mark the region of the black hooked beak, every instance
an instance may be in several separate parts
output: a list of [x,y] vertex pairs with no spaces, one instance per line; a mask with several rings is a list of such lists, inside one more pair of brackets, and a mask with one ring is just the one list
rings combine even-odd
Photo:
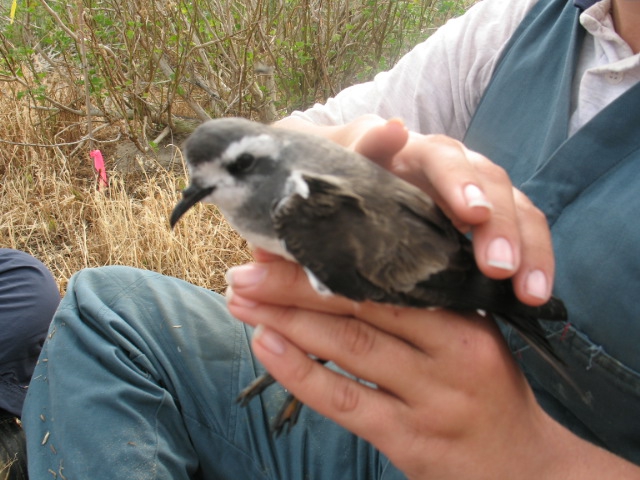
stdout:
[[194,185],[191,185],[182,192],[183,198],[174,208],[170,217],[170,225],[172,229],[178,221],[191,207],[210,194],[215,190],[215,186],[204,188],[198,187]]

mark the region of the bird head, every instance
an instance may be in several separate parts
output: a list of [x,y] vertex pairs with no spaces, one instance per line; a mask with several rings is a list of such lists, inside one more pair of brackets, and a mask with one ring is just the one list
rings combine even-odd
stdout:
[[216,204],[226,216],[234,217],[236,212],[243,207],[265,182],[274,181],[274,174],[278,169],[279,155],[283,147],[283,141],[275,136],[272,130],[261,124],[238,118],[227,118],[208,121],[199,126],[187,140],[184,146],[185,156],[191,184],[183,191],[183,198],[176,206],[171,214],[170,223],[172,227],[194,205],[200,201]]

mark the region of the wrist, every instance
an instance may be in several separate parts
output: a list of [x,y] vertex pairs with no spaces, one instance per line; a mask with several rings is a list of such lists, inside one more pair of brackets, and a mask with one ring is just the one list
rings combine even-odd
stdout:
[[609,478],[614,478],[618,480],[640,480],[640,467],[610,452],[579,437],[547,416],[545,434],[540,443],[544,452],[541,456],[540,474],[531,477],[538,479],[542,478],[552,480],[583,480]]
[[320,136],[346,147],[351,146],[361,138],[368,129],[388,123],[378,115],[368,114],[342,125],[320,125],[298,117],[286,117],[274,123],[273,126],[286,129],[308,133]]
[[317,135],[328,139],[340,144],[345,145],[341,142],[344,140],[346,127],[342,125],[337,126],[319,125],[307,120],[296,117],[286,117],[272,124],[274,127],[307,133]]

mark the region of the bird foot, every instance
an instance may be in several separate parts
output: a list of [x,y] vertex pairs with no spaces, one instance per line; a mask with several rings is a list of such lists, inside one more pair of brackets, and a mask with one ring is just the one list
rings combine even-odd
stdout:
[[[272,431],[277,438],[283,432],[288,433],[297,421],[301,410],[304,404],[292,395],[288,394],[277,415],[271,425]],[[240,392],[236,399],[236,403],[240,403],[241,407],[246,407],[253,398],[259,395],[267,388],[276,382],[274,378],[268,373],[266,373],[259,376]],[[314,359],[323,365],[328,361],[321,359]]]
[[303,405],[299,400],[289,393],[278,414],[273,421],[271,425],[272,432],[276,438],[277,437],[284,432],[288,434],[293,426],[297,423],[298,418]]
[[[271,427],[273,434],[277,437],[284,432],[288,433],[297,421],[303,404],[292,395],[288,394],[279,411],[272,423]],[[266,373],[258,377],[245,388],[241,391],[235,401],[245,408],[253,398],[259,395],[267,388],[273,384],[275,380],[270,374]]]
[[268,387],[275,383],[275,380],[270,374],[266,373],[261,375],[251,382],[248,386],[244,388],[236,398],[236,403],[240,403],[243,407],[247,406],[250,401],[255,397],[259,395]]

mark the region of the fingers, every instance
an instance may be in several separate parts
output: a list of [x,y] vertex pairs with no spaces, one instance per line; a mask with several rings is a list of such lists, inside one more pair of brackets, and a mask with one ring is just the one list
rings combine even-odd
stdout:
[[285,260],[262,251],[257,251],[253,254],[260,258],[268,258],[266,262],[252,263],[234,267],[227,271],[226,277],[228,284],[234,288],[226,292],[228,297],[237,293],[241,298],[248,299],[253,302],[262,302],[282,305],[303,306],[307,309],[349,315],[354,311],[355,302],[337,295],[320,295],[313,289],[303,269],[297,264]]
[[[350,372],[364,379],[376,378],[377,383],[390,390],[403,390],[411,376],[398,375],[395,367],[390,367],[388,359],[391,355],[404,365],[410,365],[417,370],[424,366],[415,348],[406,348],[405,342],[394,336],[379,344],[380,331],[367,323],[355,320],[354,316],[369,315],[376,307],[375,303],[365,306],[337,296],[329,297],[320,296],[310,286],[302,270],[298,265],[285,261],[266,264],[251,264],[231,269],[228,276],[227,304],[230,312],[235,317],[253,326],[262,324],[278,331],[295,342],[301,349],[320,358],[330,359],[340,365],[351,357],[366,356],[369,360],[351,366]],[[393,323],[399,326],[397,333],[411,332],[415,322],[423,322],[427,311],[415,309],[398,309],[404,320]],[[423,349],[430,335],[424,335],[425,343],[419,346]],[[384,319],[385,314],[379,313],[378,318]],[[393,312],[382,307],[381,311]],[[415,330],[409,335],[415,335]]]
[[550,232],[543,214],[520,192],[514,188],[506,171],[479,153],[471,151],[459,142],[446,136],[436,135],[427,136],[411,134],[405,146],[393,159],[388,167],[395,173],[418,186],[431,196],[461,232],[471,232],[476,262],[481,271],[490,278],[500,279],[513,278],[514,289],[519,299],[527,304],[538,305],[547,301],[551,293],[554,270],[554,263]]
[[[492,205],[490,219],[486,221],[477,223],[471,223],[475,256],[478,266],[483,273],[491,278],[502,279],[512,277],[520,268],[522,248],[522,238],[517,208],[514,198],[514,190],[507,174],[502,168],[494,164],[481,155],[467,150],[465,154],[467,160],[478,176],[479,187],[485,194],[488,202]],[[439,177],[436,181],[442,181]]]
[[517,206],[518,222],[520,230],[521,240],[522,263],[519,270],[514,278],[514,287],[519,297],[523,302],[533,305],[540,305],[547,301],[551,295],[551,291],[555,272],[555,266],[551,235],[545,215],[523,194],[517,190],[514,191]]
[[[443,310],[431,312],[417,309],[375,308],[375,304],[364,304],[357,314],[372,315],[366,322],[356,318],[294,307],[255,302],[246,307],[243,298],[232,292],[228,307],[235,317],[257,326],[252,342],[253,352],[274,378],[306,405],[374,444],[406,470],[440,444],[468,437],[465,432],[478,425],[492,429],[509,409],[514,396],[526,398],[534,404],[525,381],[492,323],[486,319],[468,318]],[[350,374],[375,384],[376,388],[330,370],[310,359],[307,353],[331,360]],[[400,338],[388,330],[401,333]]]
[[[293,341],[303,350],[321,358],[330,359],[360,378],[373,381],[386,390],[397,392],[407,391],[422,398],[431,394],[413,385],[413,378],[444,375],[443,382],[447,383],[449,374],[444,371],[431,371],[432,365],[426,352],[434,356],[455,350],[468,353],[479,349],[493,351],[500,349],[501,341],[493,322],[473,316],[468,318],[476,331],[475,341],[471,342],[460,330],[460,315],[446,310],[429,311],[422,309],[404,308],[367,302],[360,304],[339,297],[323,298],[313,291],[299,266],[285,261],[263,265],[253,264],[231,269],[229,277],[230,287],[227,292],[227,305],[233,316],[253,326],[266,325]],[[416,398],[402,397],[404,403],[411,403]],[[475,365],[469,365],[464,371],[473,372]],[[398,365],[402,365],[404,375],[398,375]],[[353,358],[367,358],[362,362],[352,362]]]
[[405,146],[409,138],[409,132],[403,122],[399,119],[392,119],[385,122],[380,119],[367,119],[367,125],[372,125],[358,138],[353,143],[352,148],[364,156],[388,169],[389,169],[389,164],[397,153]]
[[287,388],[292,394],[306,405],[321,414],[335,421],[359,436],[378,444],[394,437],[393,432],[397,427],[392,420],[399,417],[397,411],[404,409],[402,403],[382,390],[376,390],[352,380],[321,365],[308,357],[306,353],[286,338],[268,327],[260,326],[254,332],[252,346],[255,355],[276,380]]
[[[411,403],[420,390],[416,387],[411,387],[416,376],[426,376],[430,367],[428,357],[422,354],[418,349],[395,337],[387,335],[365,322],[349,317],[321,312],[316,312],[294,307],[261,304],[248,307],[237,303],[238,296],[233,295],[228,304],[230,312],[240,320],[254,326],[263,325],[277,332],[294,343],[302,350],[323,359],[328,359],[341,366],[357,377],[369,381],[373,381],[386,391],[401,392],[408,393],[406,398],[400,398],[403,402]],[[398,375],[398,365],[404,365],[405,374]],[[388,358],[394,358],[394,362],[390,363]],[[354,363],[353,358],[362,360]]]

